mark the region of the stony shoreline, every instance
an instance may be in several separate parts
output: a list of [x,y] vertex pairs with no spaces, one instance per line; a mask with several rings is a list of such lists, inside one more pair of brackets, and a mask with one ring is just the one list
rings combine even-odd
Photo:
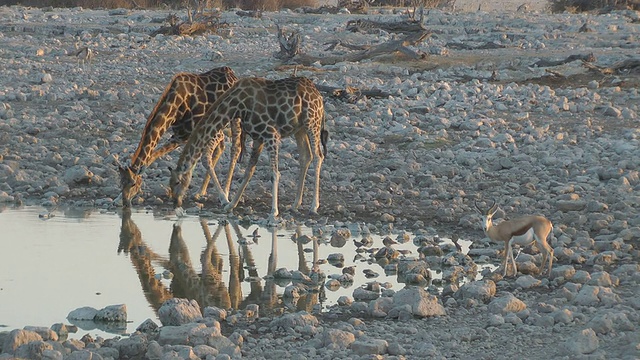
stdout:
[[[532,277],[541,256],[526,248],[518,259],[522,274],[505,280],[492,273],[483,280],[436,296],[447,315],[421,317],[390,293],[369,302],[359,301],[319,314],[297,314],[235,323],[225,335],[214,333],[225,320],[204,317],[202,322],[181,324],[181,330],[196,329],[203,335],[179,337],[175,344],[141,332],[123,340],[57,342],[51,330],[36,329],[19,339],[5,332],[1,358],[45,354],[51,359],[95,357],[180,357],[222,358],[242,355],[247,358],[509,358],[526,351],[529,358],[636,358],[640,357],[638,267],[640,236],[640,155],[638,121],[638,69],[631,69],[606,76],[585,69],[579,61],[551,67],[532,66],[539,60],[561,60],[570,55],[593,53],[601,67],[638,56],[638,13],[618,10],[607,14],[484,13],[447,13],[433,10],[424,25],[435,33],[416,49],[428,55],[421,63],[391,56],[363,62],[301,67],[297,72],[322,85],[383,90],[393,95],[385,99],[365,98],[349,103],[326,94],[327,126],[330,133],[329,155],[323,165],[320,218],[289,213],[297,168],[295,143],[285,139],[281,152],[281,217],[310,222],[367,222],[373,230],[429,228],[445,236],[465,236],[476,240],[471,254],[497,248],[481,235],[473,201],[497,199],[501,209],[496,218],[509,218],[518,214],[542,213],[554,223],[553,247],[557,258],[550,280]],[[0,7],[5,24],[0,27],[0,57],[4,63],[0,91],[0,201],[58,205],[107,207],[120,191],[114,159],[126,160],[135,149],[147,115],[171,75],[180,71],[201,72],[220,65],[229,65],[241,76],[283,77],[291,75],[293,67],[281,65],[272,55],[278,51],[274,28],[279,23],[304,35],[304,52],[323,57],[326,39],[339,39],[357,44],[379,44],[396,36],[387,32],[346,33],[346,21],[367,15],[317,16],[291,12],[267,13],[260,19],[241,18],[228,11],[222,17],[233,25],[227,34],[193,37],[148,37],[166,13],[155,11],[118,11],[74,9],[41,10],[18,7]],[[153,164],[145,174],[143,194],[136,206],[167,207],[168,169],[180,154],[176,151]],[[262,160],[236,215],[255,218],[268,213],[270,202],[268,165]],[[98,53],[90,64],[80,64],[70,53],[78,46],[89,46]],[[233,350],[230,354],[210,344],[219,334]],[[370,15],[378,19],[399,20],[401,15],[386,12]],[[216,201],[208,201],[204,209],[216,213]],[[492,43],[502,45],[488,51],[480,46]],[[242,163],[235,178],[243,176]],[[592,31],[579,31],[585,23]]]

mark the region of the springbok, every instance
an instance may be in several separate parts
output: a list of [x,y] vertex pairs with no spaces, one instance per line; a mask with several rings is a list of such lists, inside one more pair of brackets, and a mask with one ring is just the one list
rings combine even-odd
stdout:
[[548,276],[550,277],[553,260],[553,249],[547,242],[547,238],[553,228],[552,224],[549,220],[542,216],[533,215],[520,217],[512,220],[503,221],[497,225],[493,225],[492,220],[493,215],[497,212],[498,206],[494,200],[492,206],[487,210],[481,209],[475,201],[475,206],[477,210],[482,216],[482,224],[485,235],[495,242],[504,242],[505,246],[504,263],[504,269],[503,276],[507,276],[508,265],[510,260],[514,270],[514,277],[517,273],[517,267],[513,254],[512,245],[526,246],[531,244],[535,241],[539,250],[543,256],[540,272],[541,274],[547,265]]

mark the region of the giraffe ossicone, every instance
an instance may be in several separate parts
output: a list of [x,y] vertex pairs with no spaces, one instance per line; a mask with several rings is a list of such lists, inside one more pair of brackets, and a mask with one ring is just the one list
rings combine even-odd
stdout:
[[[131,207],[131,200],[140,191],[142,184],[142,174],[146,168],[158,158],[174,150],[187,141],[193,129],[202,119],[214,102],[237,81],[237,77],[230,67],[219,67],[200,74],[188,73],[179,73],[173,76],[148,118],[138,146],[131,158],[129,165],[125,166],[118,164],[122,191],[116,200],[122,199],[123,207]],[[227,179],[224,188],[221,187],[214,170],[215,165],[224,149],[224,136],[221,129],[213,140],[216,144],[210,144],[210,149],[207,153],[208,158],[202,160],[207,172],[198,196],[205,196],[210,180],[213,180],[217,192],[223,204],[227,203],[228,194],[235,165],[240,155],[239,141],[240,131],[232,130],[232,138],[233,146]],[[157,148],[160,140],[167,130],[171,130],[173,134],[167,143]]]
[[234,198],[223,209],[231,212],[237,205],[255,171],[260,154],[265,146],[268,152],[272,173],[272,207],[270,218],[274,219],[279,215],[278,202],[278,189],[280,174],[278,167],[278,155],[282,138],[294,135],[299,153],[299,171],[296,196],[292,209],[296,211],[301,204],[306,176],[310,164],[315,160],[314,194],[309,213],[316,214],[319,206],[320,178],[321,167],[326,151],[326,142],[329,134],[325,129],[325,118],[323,98],[311,80],[303,77],[290,77],[285,79],[271,80],[260,78],[243,78],[239,80],[213,104],[201,122],[196,126],[183,150],[175,170],[172,171],[170,185],[172,199],[176,208],[181,208],[184,193],[188,187],[195,162],[208,147],[208,143],[234,118],[241,124],[243,136],[248,135],[254,140],[249,166]]

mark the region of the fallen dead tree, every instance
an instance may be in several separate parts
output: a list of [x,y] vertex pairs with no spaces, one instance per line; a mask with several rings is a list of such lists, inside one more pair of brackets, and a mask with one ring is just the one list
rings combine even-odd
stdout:
[[[383,91],[379,89],[372,89],[364,90],[354,87],[348,86],[344,88],[315,84],[317,89],[321,92],[331,97],[350,103],[354,103],[363,98],[388,98],[391,96],[399,96],[399,94],[395,93],[394,94]],[[275,69],[284,72],[293,70],[290,76],[297,76],[298,71],[301,67],[311,71],[320,71],[314,67],[306,67],[298,65],[281,65]]]
[[589,62],[583,61],[583,66],[590,70],[598,72],[604,75],[611,75],[620,73],[624,71],[636,71],[640,72],[640,58],[633,58],[629,59],[626,59],[615,63],[609,67],[605,67],[596,65]]
[[[417,33],[410,34],[401,39],[388,41],[379,45],[365,46],[352,45],[341,41],[335,42],[329,49],[335,48],[338,44],[350,48],[363,49],[357,52],[338,56],[317,57],[299,53],[299,51],[292,56],[280,58],[290,63],[295,63],[305,65],[310,65],[316,63],[323,65],[332,65],[341,62],[358,62],[367,59],[369,59],[384,55],[402,54],[412,59],[417,60],[426,58],[426,53],[415,51],[409,48],[409,46],[414,46],[422,42],[430,36],[431,32],[425,30]],[[281,46],[281,50],[279,54],[285,53],[294,54],[285,48],[291,43],[291,38],[280,39],[279,33],[279,42]]]
[[597,61],[593,53],[587,54],[577,54],[571,55],[564,59],[560,60],[552,60],[542,59],[530,65],[530,67],[552,67],[566,64],[571,62],[580,60],[589,63]]
[[353,32],[361,32],[370,33],[379,29],[388,32],[395,33],[399,33],[422,32],[427,30],[424,26],[421,21],[386,22],[381,22],[363,19],[349,20],[346,25],[346,30]]
[[508,46],[495,42],[489,42],[479,45],[475,46],[457,42],[450,42],[444,46],[451,49],[460,50],[477,50],[496,49],[505,48]]

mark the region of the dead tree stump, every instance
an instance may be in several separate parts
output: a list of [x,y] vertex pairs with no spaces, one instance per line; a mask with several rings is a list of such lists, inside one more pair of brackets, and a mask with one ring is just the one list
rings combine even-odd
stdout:
[[280,47],[280,51],[274,55],[275,57],[284,61],[288,61],[292,59],[300,53],[300,49],[301,37],[298,32],[292,32],[287,36],[281,28],[277,25],[276,25],[278,33],[277,34],[278,40]]

